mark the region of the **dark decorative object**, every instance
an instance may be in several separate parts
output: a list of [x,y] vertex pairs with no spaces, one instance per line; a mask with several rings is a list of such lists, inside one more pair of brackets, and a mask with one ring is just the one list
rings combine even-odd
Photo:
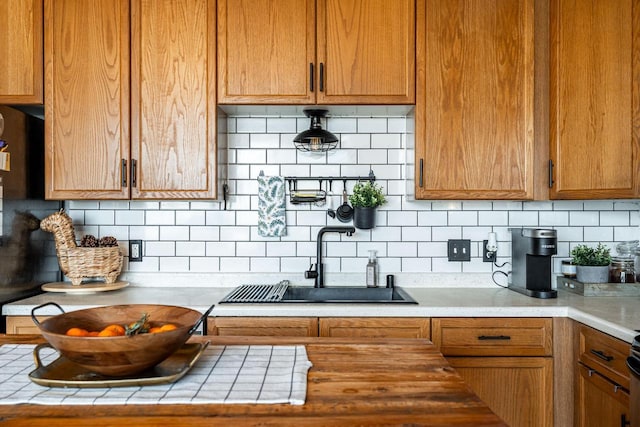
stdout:
[[376,208],[386,202],[382,187],[370,181],[356,183],[353,189],[353,193],[348,197],[354,210],[353,217],[353,222],[355,227],[361,229],[370,229],[375,227]]
[[321,152],[325,152],[330,150],[336,148],[338,142],[338,138],[330,132],[322,129],[321,123],[321,119],[327,115],[328,110],[315,108],[307,108],[303,110],[306,116],[311,118],[310,129],[303,131],[294,138],[294,143],[297,149],[301,151]]
[[353,224],[355,228],[362,229],[370,229],[375,227],[376,209],[375,207],[355,207],[353,215]]

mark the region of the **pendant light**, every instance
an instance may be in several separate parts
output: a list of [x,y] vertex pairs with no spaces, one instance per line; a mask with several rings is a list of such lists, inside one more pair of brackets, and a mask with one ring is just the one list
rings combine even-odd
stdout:
[[324,109],[311,108],[307,108],[302,111],[311,119],[310,128],[297,135],[294,139],[294,143],[297,149],[301,151],[320,152],[325,152],[330,150],[336,148],[338,142],[338,138],[330,132],[322,129],[321,123],[321,119],[327,116],[328,110]]

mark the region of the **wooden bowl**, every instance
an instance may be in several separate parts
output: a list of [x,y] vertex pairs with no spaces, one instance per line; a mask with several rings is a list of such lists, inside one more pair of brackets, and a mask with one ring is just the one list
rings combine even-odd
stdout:
[[[65,313],[60,306],[54,303],[47,303],[34,308],[32,312],[32,318],[44,337],[61,355],[91,371],[110,376],[128,376],[141,372],[154,366],[168,357],[181,347],[210,312],[213,306],[203,314],[197,311],[177,306],[136,304],[132,305],[118,305],[86,309]],[[127,336],[103,337],[81,337],[64,335],[68,329],[74,327],[98,331],[111,324],[127,325],[140,319],[145,312],[149,315],[149,324],[153,326],[171,323],[178,327],[174,330],[158,333],[146,333]],[[34,311],[46,305],[55,305],[64,313],[49,318],[41,322],[36,319]]]

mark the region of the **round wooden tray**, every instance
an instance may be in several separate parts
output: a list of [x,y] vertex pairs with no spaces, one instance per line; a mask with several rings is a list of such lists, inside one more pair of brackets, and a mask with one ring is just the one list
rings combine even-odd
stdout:
[[43,284],[40,288],[44,291],[52,292],[75,293],[89,293],[111,291],[123,288],[129,285],[129,282],[120,281],[122,282],[116,282],[109,284],[102,282],[89,282],[78,285],[74,285],[70,282],[55,282]]

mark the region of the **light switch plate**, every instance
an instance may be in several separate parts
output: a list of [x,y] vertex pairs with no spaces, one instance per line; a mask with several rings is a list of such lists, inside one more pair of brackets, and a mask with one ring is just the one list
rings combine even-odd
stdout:
[[470,261],[470,253],[471,241],[467,239],[449,239],[448,242],[448,261]]

